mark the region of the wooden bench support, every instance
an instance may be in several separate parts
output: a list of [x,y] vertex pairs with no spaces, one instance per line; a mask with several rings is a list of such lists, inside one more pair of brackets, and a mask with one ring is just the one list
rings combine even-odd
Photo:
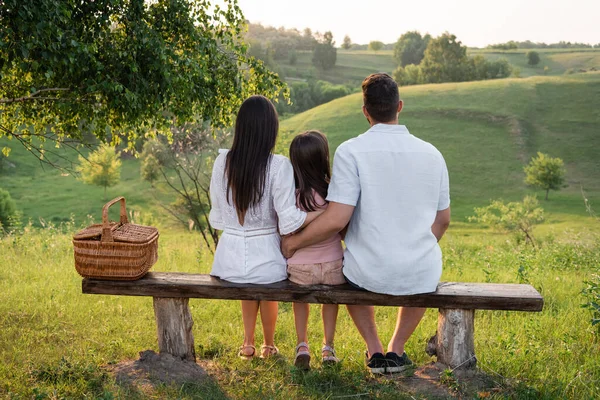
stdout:
[[453,368],[473,368],[476,364],[474,348],[474,310],[542,311],[544,298],[530,285],[519,284],[464,283],[458,282],[439,282],[436,292],[413,295],[392,296],[365,291],[346,285],[328,286],[324,285],[302,286],[285,281],[267,285],[237,284],[223,281],[208,275],[176,273],[149,272],[143,279],[135,281],[107,281],[95,279],[84,279],[82,283],[82,293],[112,295],[153,296],[160,352],[195,362],[194,340],[192,330],[193,323],[188,304],[188,298],[236,300],[266,300],[291,302],[327,304],[345,304],[439,308],[437,335],[428,343],[427,352],[431,355],[436,355],[439,362]]
[[437,332],[428,345],[426,350],[428,354],[437,356],[437,361],[448,366],[452,369],[461,368],[475,368],[477,360],[476,361],[474,346],[474,310],[464,309],[439,309]]
[[154,310],[157,327],[158,343],[160,353],[167,353],[188,361],[196,361],[192,328],[193,322],[188,303],[189,303],[189,298],[169,298],[153,297]]

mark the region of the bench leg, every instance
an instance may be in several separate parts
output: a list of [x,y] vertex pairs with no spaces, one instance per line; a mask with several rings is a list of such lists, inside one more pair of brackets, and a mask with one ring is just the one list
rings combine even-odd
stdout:
[[182,359],[195,362],[194,338],[192,330],[193,322],[188,304],[189,298],[166,298],[154,297],[153,301],[155,317],[157,325],[158,343],[160,353],[167,353]]
[[474,348],[474,310],[460,309],[439,309],[437,333],[430,341],[427,347],[427,352],[432,355],[436,355],[439,362],[448,366],[453,369],[458,368],[474,368],[476,365],[476,360]]

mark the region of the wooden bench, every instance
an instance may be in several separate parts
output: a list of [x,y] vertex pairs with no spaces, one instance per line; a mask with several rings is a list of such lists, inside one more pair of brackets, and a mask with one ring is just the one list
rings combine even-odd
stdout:
[[157,327],[159,350],[190,361],[195,361],[194,343],[192,330],[193,322],[188,304],[189,298],[240,300],[269,300],[287,302],[388,306],[439,308],[437,332],[428,345],[428,353],[437,356],[438,361],[452,368],[473,368],[476,363],[474,347],[474,310],[542,311],[544,298],[530,285],[511,284],[441,282],[435,293],[403,296],[384,295],[356,289],[349,285],[329,286],[324,285],[302,286],[286,281],[265,285],[237,284],[224,281],[207,275],[196,274],[150,272],[142,279],[134,281],[110,281],[85,278],[82,283],[82,292],[88,294],[143,296],[152,296]]

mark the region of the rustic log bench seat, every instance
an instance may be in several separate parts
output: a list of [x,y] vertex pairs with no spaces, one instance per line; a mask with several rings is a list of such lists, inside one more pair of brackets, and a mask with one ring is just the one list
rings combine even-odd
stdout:
[[428,353],[437,356],[438,361],[453,368],[461,367],[468,368],[474,367],[476,363],[474,348],[474,310],[542,311],[544,298],[529,284],[513,284],[441,282],[434,293],[403,296],[384,295],[356,289],[349,285],[329,286],[324,285],[302,286],[286,281],[267,285],[235,284],[202,274],[171,273],[151,272],[141,279],[134,281],[113,281],[83,278],[82,291],[87,294],[150,296],[154,297],[154,308],[157,327],[159,350],[190,361],[196,361],[192,328],[193,323],[188,304],[189,298],[238,300],[268,300],[289,302],[439,308],[437,332],[428,345]]

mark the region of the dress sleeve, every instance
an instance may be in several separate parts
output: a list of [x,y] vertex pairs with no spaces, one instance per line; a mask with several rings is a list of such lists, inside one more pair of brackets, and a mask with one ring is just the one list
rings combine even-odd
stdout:
[[440,185],[440,193],[438,203],[438,211],[447,209],[450,205],[449,182],[449,176],[446,164],[444,159],[441,155],[442,171]]
[[360,185],[360,180],[357,166],[354,158],[346,146],[343,144],[338,147],[335,153],[333,165],[332,179],[328,189],[327,201],[339,203],[353,206],[357,205],[361,190]]
[[211,204],[211,209],[209,215],[209,223],[214,229],[223,230],[225,226],[221,209],[221,205],[219,202],[219,197],[217,194],[222,188],[224,170],[219,167],[219,156],[214,164],[209,188]]
[[273,187],[273,204],[278,217],[278,225],[280,234],[285,235],[295,232],[304,224],[307,214],[296,207],[296,196],[294,182],[293,169],[289,160],[285,158],[277,173],[274,178]]

